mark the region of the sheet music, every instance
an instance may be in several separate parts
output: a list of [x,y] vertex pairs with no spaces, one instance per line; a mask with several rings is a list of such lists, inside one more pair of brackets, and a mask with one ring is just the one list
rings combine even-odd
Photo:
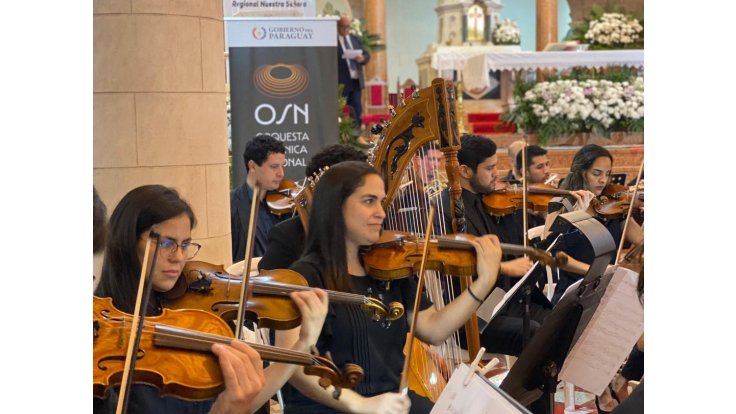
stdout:
[[488,413],[499,414],[507,414],[530,413],[524,407],[520,405],[509,396],[477,374],[473,374],[470,383],[465,387],[463,383],[468,374],[470,369],[467,364],[461,364],[454,371],[447,385],[435,404],[430,414],[484,414]]
[[362,49],[344,49],[343,57],[349,59],[353,59],[358,58],[356,57],[363,54],[363,53]]
[[559,375],[559,379],[572,383],[596,395],[601,395],[643,332],[643,307],[638,298],[636,288],[639,274],[623,267],[617,267],[595,313],[568,356]]

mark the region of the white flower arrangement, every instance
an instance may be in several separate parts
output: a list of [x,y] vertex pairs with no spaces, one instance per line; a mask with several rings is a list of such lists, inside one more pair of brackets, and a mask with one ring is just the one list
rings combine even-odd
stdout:
[[584,37],[592,44],[598,44],[606,46],[624,46],[639,43],[642,38],[643,28],[637,19],[620,13],[603,13],[600,18],[590,22],[589,27]]
[[361,25],[362,26],[360,19],[354,18],[353,18],[351,22],[350,29],[350,34],[352,34],[360,38],[364,37],[363,36],[362,31]]
[[511,111],[512,121],[527,132],[538,132],[541,143],[553,136],[593,131],[601,136],[613,131],[636,131],[643,130],[644,105],[644,84],[642,76],[630,81],[614,81],[602,79],[576,80],[561,80],[537,83],[520,97],[515,97],[516,102]]
[[516,45],[520,44],[520,32],[516,23],[509,19],[505,19],[499,23],[498,23],[492,34],[493,43],[499,45]]

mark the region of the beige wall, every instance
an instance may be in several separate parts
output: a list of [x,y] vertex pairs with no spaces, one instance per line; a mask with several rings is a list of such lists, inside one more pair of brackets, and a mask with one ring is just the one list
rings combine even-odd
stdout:
[[93,181],[110,213],[125,193],[140,185],[156,183],[174,187],[190,202],[198,219],[198,225],[193,232],[193,237],[204,246],[197,258],[215,263],[229,264],[231,256],[229,221],[229,184],[226,119],[224,46],[222,0],[95,0],[93,14],[94,49],[93,112]]

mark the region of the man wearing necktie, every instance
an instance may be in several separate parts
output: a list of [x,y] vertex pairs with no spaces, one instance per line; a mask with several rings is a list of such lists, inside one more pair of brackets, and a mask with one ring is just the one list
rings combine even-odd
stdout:
[[[353,109],[357,125],[361,126],[362,104],[362,91],[365,81],[362,66],[368,63],[370,59],[370,55],[358,37],[349,33],[351,20],[349,16],[342,16],[338,21],[338,82],[343,85],[342,95],[347,98],[347,104]],[[349,58],[344,51],[351,50],[361,50],[362,52],[353,58]]]

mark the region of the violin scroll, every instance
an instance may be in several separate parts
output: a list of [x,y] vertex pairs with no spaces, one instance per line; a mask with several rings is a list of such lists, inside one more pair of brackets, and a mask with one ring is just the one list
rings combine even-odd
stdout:
[[371,318],[375,321],[379,321],[385,319],[389,321],[393,321],[401,317],[404,313],[404,308],[402,304],[398,302],[392,302],[387,306],[378,299],[370,297],[365,297],[364,302],[362,306],[364,310],[372,315]]
[[337,388],[347,388],[351,389],[361,382],[364,376],[364,371],[360,366],[350,363],[344,364],[343,368],[339,369],[330,358],[318,356],[312,356],[318,363],[304,368],[305,375],[315,376],[319,377],[318,384],[325,389],[331,385]]

